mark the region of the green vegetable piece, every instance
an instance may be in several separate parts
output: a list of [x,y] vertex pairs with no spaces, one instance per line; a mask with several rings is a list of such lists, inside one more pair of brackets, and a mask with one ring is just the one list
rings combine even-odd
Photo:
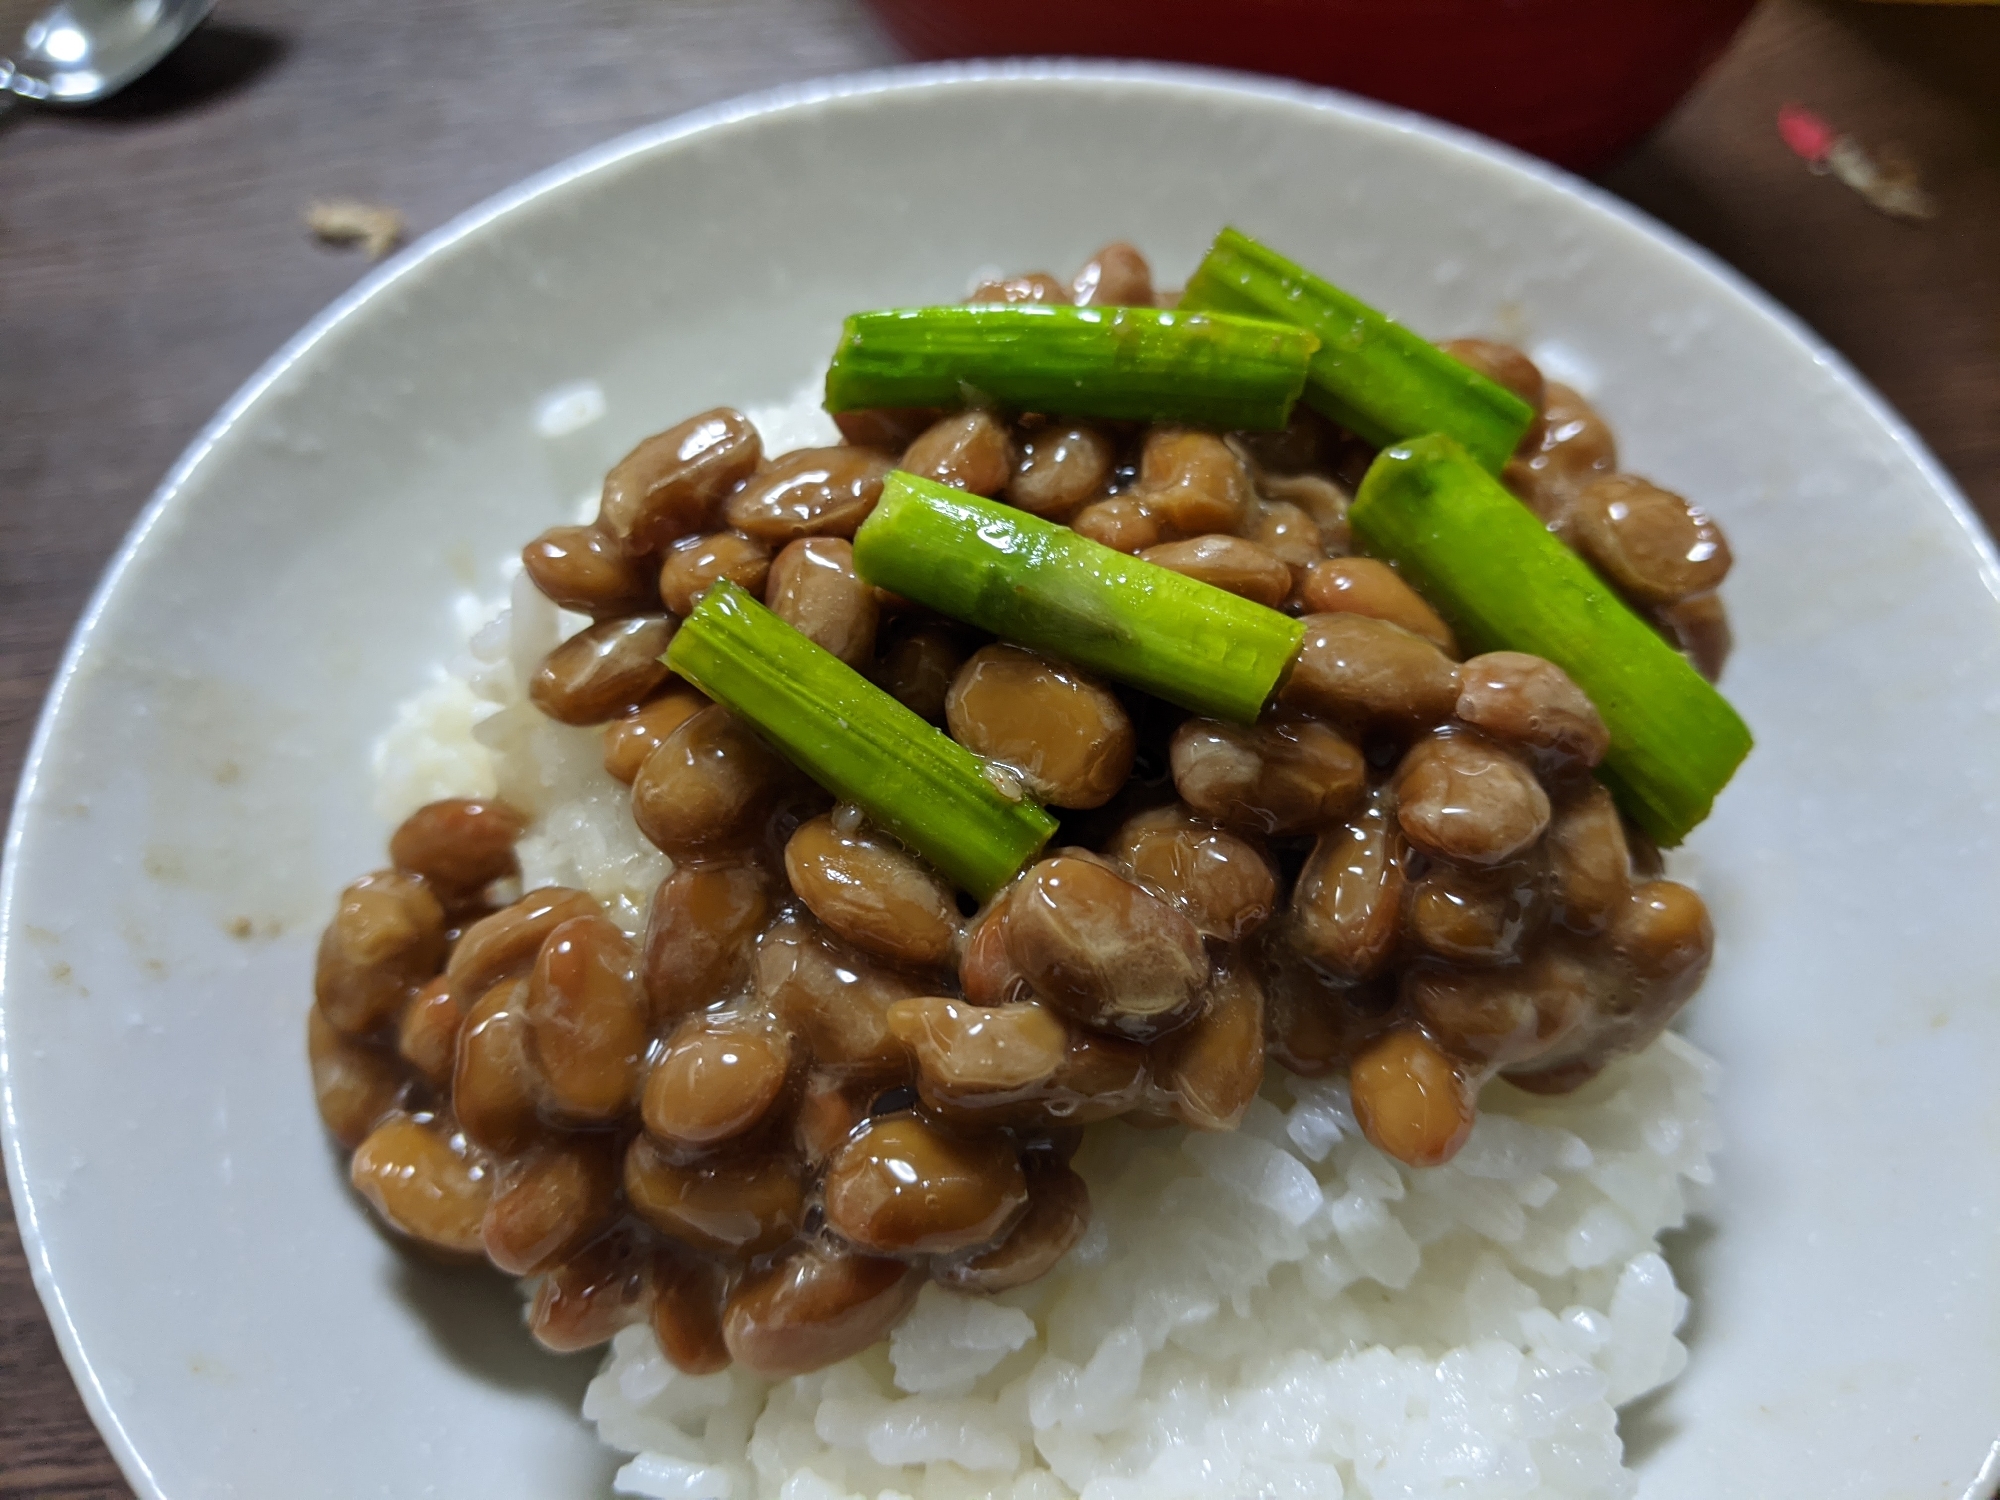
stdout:
[[848,318],[827,376],[825,407],[830,412],[876,407],[957,407],[986,404],[1079,417],[1183,423],[1223,429],[1275,428],[1285,425],[1304,384],[1316,337],[1279,320],[1125,307],[1087,308],[1042,304],[978,304],[859,313]]
[[1430,435],[1383,450],[1364,478],[1348,516],[1355,535],[1370,553],[1393,560],[1474,651],[1515,650],[1541,656],[1563,668],[1593,702],[1610,732],[1610,747],[1598,772],[1626,813],[1660,845],[1676,845],[1708,815],[1713,801],[1752,747],[1752,734],[1728,702],[1522,504],[1447,436]]
[[1061,525],[897,470],[887,477],[879,504],[853,539],[855,568],[871,582],[1012,641],[1121,680],[1201,714],[1245,724],[1255,721],[1303,638],[1303,623],[1210,585],[1110,549]]
[[1010,779],[990,773],[987,764],[771,612],[739,586],[725,579],[711,586],[677,632],[664,659],[670,668],[749,722],[794,763],[835,795],[859,805],[869,817],[982,901],[1005,884],[1042,848],[1057,826],[1056,819],[1031,800],[1002,791]]
[[1179,307],[1283,319],[1310,330],[1320,338],[1304,394],[1305,401],[1377,448],[1435,431],[1455,437],[1485,468],[1497,474],[1520,443],[1536,414],[1526,402],[1384,315],[1232,227],[1223,229],[1186,287]]

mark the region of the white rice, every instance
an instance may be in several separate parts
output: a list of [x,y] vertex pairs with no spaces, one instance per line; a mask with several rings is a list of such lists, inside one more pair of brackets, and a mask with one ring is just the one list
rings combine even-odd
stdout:
[[[619,1493],[663,1500],[1317,1500],[1454,1497],[1458,1500],[1616,1500],[1636,1492],[1617,1434],[1616,1408],[1674,1378],[1687,1356],[1675,1333],[1687,1306],[1658,1247],[1711,1179],[1713,1061],[1671,1033],[1576,1093],[1550,1100],[1489,1084],[1471,1141],[1447,1167],[1413,1171],[1385,1157],[1359,1135],[1343,1079],[1309,1082],[1274,1071],[1240,1131],[1223,1135],[1094,1126],[1076,1164],[1092,1190],[1093,1226],[1050,1277],[997,1298],[967,1298],[930,1286],[888,1342],[819,1373],[773,1384],[738,1371],[692,1378],[672,1369],[643,1325],[620,1333],[583,1406],[605,1443],[634,1457],[616,1476]],[[376,748],[379,811],[391,821],[437,796],[501,794],[533,819],[521,846],[524,888],[555,882],[589,890],[635,935],[667,860],[635,831],[625,789],[602,771],[599,734],[553,724],[524,701],[525,680],[539,656],[582,620],[562,615],[515,574],[505,609],[462,601],[467,653],[401,709]],[[774,451],[828,439],[811,390],[787,406],[752,413]]]

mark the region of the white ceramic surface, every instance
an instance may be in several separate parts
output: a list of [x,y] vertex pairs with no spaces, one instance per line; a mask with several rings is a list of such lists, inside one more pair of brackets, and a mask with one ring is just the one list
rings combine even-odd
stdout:
[[[609,1470],[574,1411],[592,1362],[532,1353],[501,1284],[429,1268],[396,1252],[356,1211],[314,1117],[301,1056],[311,945],[339,884],[379,861],[385,831],[370,809],[369,742],[454,643],[453,594],[496,590],[499,564],[638,436],[703,406],[780,400],[817,372],[848,310],[958,296],[978,266],[1069,268],[1108,237],[1138,240],[1171,283],[1222,221],[1241,223],[1426,330],[1511,335],[1592,391],[1619,431],[1628,465],[1708,503],[1730,532],[1738,651],[1726,682],[1761,744],[1695,843],[1719,931],[1718,961],[1689,1029],[1726,1062],[1724,1174],[1715,1216],[1674,1251],[1694,1302],[1688,1374],[1624,1422],[1650,1497],[1958,1500],[2000,1436],[2000,943],[2000,616],[1993,554],[1948,483],[1895,418],[1818,344],[1730,274],[1592,190],[1464,136],[1334,96],[1190,73],[1102,68],[897,73],[752,101],[634,135],[508,194],[390,264],[294,341],[194,445],[118,560],[71,653],[16,806],[0,918],[8,1170],[40,1288],[87,1401],[143,1497],[542,1499],[602,1493]],[[538,398],[581,377],[602,382],[606,417],[553,445],[532,429]]]

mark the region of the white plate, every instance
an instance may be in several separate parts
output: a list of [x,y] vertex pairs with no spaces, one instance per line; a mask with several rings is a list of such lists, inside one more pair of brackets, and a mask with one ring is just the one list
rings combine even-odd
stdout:
[[[340,883],[379,862],[385,830],[370,809],[369,741],[454,644],[453,594],[495,589],[498,565],[638,436],[706,405],[780,400],[818,371],[848,310],[961,295],[977,266],[1068,268],[1114,235],[1142,243],[1169,282],[1185,274],[1219,223],[1239,222],[1425,330],[1513,335],[1593,392],[1621,435],[1627,465],[1708,503],[1735,545],[1733,695],[1761,744],[1695,843],[1719,931],[1718,959],[1690,1030],[1725,1062],[1723,1183],[1713,1223],[1680,1240],[1676,1261],[1695,1300],[1688,1374],[1624,1423],[1652,1497],[1956,1500],[2000,1435],[2000,943],[2000,574],[1964,503],[1899,421],[1813,338],[1728,272],[1588,187],[1454,132],[1328,94],[1165,69],[1031,68],[909,71],[766,97],[646,130],[531,182],[411,250],[306,329],[203,433],[138,526],[85,619],[43,723],[13,823],[1,920],[8,1167],[37,1281],[88,1404],[142,1496],[352,1500],[427,1495],[533,1500],[601,1492],[609,1467],[575,1413],[592,1361],[534,1354],[500,1282],[431,1269],[391,1249],[349,1201],[312,1109],[302,1058],[311,946]],[[553,445],[530,421],[544,392],[587,377],[607,393],[605,419]]]

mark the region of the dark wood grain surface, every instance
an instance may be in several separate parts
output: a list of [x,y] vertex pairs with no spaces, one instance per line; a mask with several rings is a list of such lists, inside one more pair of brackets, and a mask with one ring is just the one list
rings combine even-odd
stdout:
[[[300,229],[307,201],[340,194],[396,205],[419,234],[520,177],[629,127],[755,88],[898,60],[855,0],[223,0],[213,21],[155,75],[105,107],[65,116],[19,109],[0,121],[0,788],[13,785],[51,671],[95,578],[148,493],[203,420],[297,327],[366,270],[360,254],[320,249]],[[2000,9],[1860,5],[1849,0],[1766,0],[1716,74],[1604,183],[1738,266],[1825,335],[1911,420],[1991,525],[2000,514]],[[72,1389],[41,1310],[10,1212],[0,1212],[0,1500],[89,1500],[130,1495]],[[1871,144],[1896,143],[1921,166],[1941,212],[1923,228],[1884,219],[1831,179],[1812,176],[1777,141],[1774,114],[1795,99]]]

